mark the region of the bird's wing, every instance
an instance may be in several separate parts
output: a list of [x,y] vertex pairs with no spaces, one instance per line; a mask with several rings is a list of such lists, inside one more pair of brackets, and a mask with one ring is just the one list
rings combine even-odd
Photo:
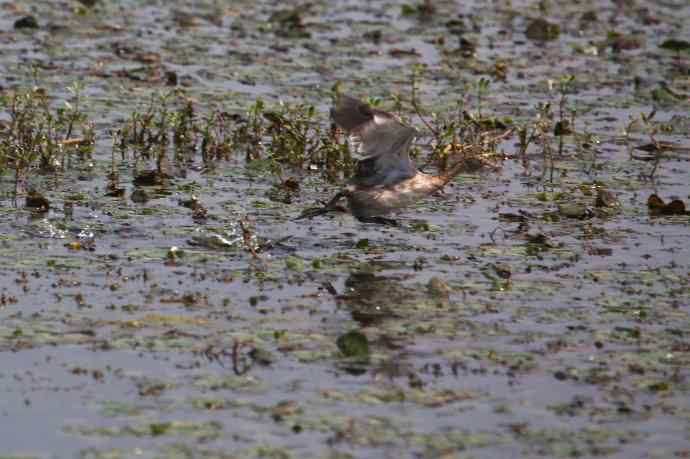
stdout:
[[353,156],[358,160],[356,171],[350,182],[355,185],[365,186],[386,185],[414,176],[417,171],[416,166],[409,156],[408,150],[416,133],[414,129],[400,122],[391,114],[377,109],[373,109],[367,104],[349,96],[341,95],[331,113],[331,117],[335,123],[349,134],[350,143],[354,148]]

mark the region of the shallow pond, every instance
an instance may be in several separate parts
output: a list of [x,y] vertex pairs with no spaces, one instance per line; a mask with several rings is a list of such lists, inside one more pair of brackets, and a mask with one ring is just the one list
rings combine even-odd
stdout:
[[[80,105],[95,129],[94,158],[54,173],[32,172],[26,180],[52,203],[45,214],[30,210],[14,197],[15,176],[9,169],[0,178],[0,457],[80,458],[373,457],[474,458],[521,457],[688,457],[690,451],[690,216],[650,214],[646,201],[652,194],[689,203],[690,55],[661,48],[665,40],[690,38],[690,7],[681,0],[646,2],[555,1],[433,2],[433,12],[416,3],[382,2],[156,1],[89,2],[36,0],[0,4],[0,85],[4,91],[35,86],[49,94],[54,108],[75,100],[68,87],[80,82]],[[577,135],[565,136],[563,150],[549,166],[537,144],[520,160],[517,134],[500,143],[506,158],[499,170],[460,175],[446,190],[399,214],[400,228],[359,223],[345,214],[294,222],[301,211],[338,190],[318,173],[285,169],[279,175],[238,153],[207,168],[196,155],[166,185],[145,187],[148,199],[131,200],[133,171],[154,165],[112,160],[113,131],[135,112],[145,112],[153,97],[178,89],[200,117],[216,109],[242,115],[260,97],[269,108],[284,102],[314,104],[318,123],[327,128],[331,89],[336,82],[355,96],[380,98],[383,107],[393,109],[393,95],[409,96],[413,79],[424,110],[446,116],[462,101],[464,108],[520,124],[536,119],[538,104],[550,102],[557,117],[563,75],[574,75],[565,104]],[[417,144],[424,157],[431,134],[409,108],[402,114],[424,134]],[[116,166],[126,197],[107,197],[108,175]],[[209,213],[199,221],[181,202],[195,195]],[[299,191],[276,197],[276,186],[291,175],[300,181]],[[657,154],[636,149],[652,140],[674,144]],[[32,14],[38,27],[16,28],[15,20]],[[617,205],[597,205],[597,195],[604,189]],[[560,28],[540,35],[538,17]],[[242,224],[258,256],[246,249]],[[481,77],[491,82],[485,90],[476,89]],[[648,123],[639,115],[657,113]]]

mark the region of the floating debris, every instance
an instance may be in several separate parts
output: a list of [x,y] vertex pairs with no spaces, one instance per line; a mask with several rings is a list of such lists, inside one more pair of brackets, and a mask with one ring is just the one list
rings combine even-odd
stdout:
[[675,52],[679,55],[682,51],[687,53],[690,52],[690,42],[684,40],[672,39],[667,39],[662,42],[659,46],[662,50],[663,49],[670,51]]
[[15,21],[14,26],[15,29],[35,29],[39,28],[38,22],[34,16],[28,15]]
[[657,152],[669,151],[678,150],[682,150],[684,148],[669,142],[653,142],[647,144],[636,146],[635,149],[638,150],[652,153]]
[[274,13],[270,16],[269,21],[275,28],[276,34],[285,38],[302,39],[306,39],[311,37],[311,33],[307,31],[302,19],[303,9],[299,8],[281,10]]
[[676,199],[666,203],[656,193],[649,196],[647,203],[649,211],[651,215],[686,215],[690,214],[686,209],[686,205],[683,201]]
[[170,174],[156,170],[147,170],[149,171],[144,171],[138,174],[134,177],[133,182],[135,186],[151,186],[162,185],[169,179],[173,177]]
[[100,0],[78,0],[79,2],[80,3],[88,8],[92,8],[97,4],[98,4]]
[[[148,202],[150,198],[148,193],[143,189],[139,188],[135,189],[130,195],[130,199],[134,202],[140,204],[142,204]],[[124,191],[123,189],[123,193],[124,195]]]
[[530,40],[545,41],[554,40],[558,38],[560,34],[560,29],[559,25],[551,23],[545,19],[541,18],[536,18],[531,21],[527,27],[525,34]]
[[591,218],[593,215],[592,210],[587,207],[586,205],[574,203],[564,203],[558,205],[559,214],[567,218],[580,219]]
[[595,201],[595,207],[600,208],[617,208],[621,206],[620,202],[615,194],[606,190],[602,188],[597,188],[597,193]]
[[427,289],[430,294],[435,297],[444,298],[448,298],[448,297],[452,290],[448,284],[444,280],[440,278],[435,276],[430,279],[427,285]]
[[75,241],[70,242],[65,244],[65,247],[71,250],[81,250],[94,251],[96,247],[95,240],[91,238],[92,239],[82,239]]
[[241,236],[234,234],[230,236],[226,236],[213,232],[208,232],[204,230],[195,233],[187,243],[192,246],[213,249],[236,249],[242,241]]
[[38,212],[44,213],[50,211],[50,204],[49,200],[45,198],[42,194],[34,190],[30,190],[26,196],[25,207],[29,208]]
[[109,197],[121,198],[125,196],[126,191],[125,188],[119,187],[111,187],[109,186],[104,196]]
[[356,360],[368,360],[370,354],[368,338],[364,334],[356,330],[352,330],[340,336],[335,340],[339,350],[345,357],[352,358]]
[[183,256],[184,256],[185,252],[177,247],[178,246],[173,246],[168,249],[166,256],[169,260],[174,260],[178,259]]
[[203,221],[207,219],[208,215],[208,211],[195,196],[190,199],[179,201],[179,205],[188,208],[192,210],[192,218],[196,221]]

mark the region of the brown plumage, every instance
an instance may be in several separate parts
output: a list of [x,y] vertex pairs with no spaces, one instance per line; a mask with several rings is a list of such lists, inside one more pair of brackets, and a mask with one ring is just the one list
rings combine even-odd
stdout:
[[346,198],[352,215],[361,221],[392,224],[396,222],[383,216],[412,204],[418,200],[441,189],[456,175],[462,170],[463,164],[458,164],[442,174],[436,176],[424,173],[418,170],[414,162],[409,156],[409,148],[416,134],[414,129],[400,122],[394,115],[371,107],[367,104],[349,96],[341,95],[330,114],[335,124],[349,135],[353,156],[358,160],[354,174],[348,181],[344,189],[322,208],[308,209],[297,218],[309,218],[335,210],[340,199]]

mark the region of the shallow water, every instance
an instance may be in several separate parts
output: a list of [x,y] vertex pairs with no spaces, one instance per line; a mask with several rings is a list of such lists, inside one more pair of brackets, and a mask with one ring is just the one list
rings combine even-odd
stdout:
[[[0,19],[0,85],[5,89],[40,84],[59,106],[70,97],[67,86],[78,80],[84,85],[82,104],[96,127],[95,168],[89,172],[77,165],[58,175],[31,174],[30,182],[52,202],[52,211],[39,216],[13,202],[14,176],[0,176],[0,296],[0,441],[3,457],[465,457],[684,457],[690,453],[690,317],[690,217],[648,215],[648,195],[690,200],[688,152],[666,152],[652,180],[650,162],[630,159],[623,132],[631,117],[657,109],[656,119],[674,128],[657,138],[689,147],[690,57],[677,58],[657,47],[664,39],[690,37],[690,8],[683,2],[626,2],[621,8],[609,2],[545,2],[545,13],[533,2],[437,2],[432,17],[403,16],[398,2],[312,2],[301,18],[312,38],[283,38],[267,20],[285,2],[142,2],[103,2],[79,15],[77,2],[5,3]],[[132,163],[118,164],[128,199],[103,197],[112,160],[110,130],[136,110],[145,110],[152,95],[172,90],[160,81],[146,82],[115,75],[121,70],[147,69],[148,64],[114,54],[114,48],[161,53],[160,71],[172,70],[199,114],[218,107],[239,114],[259,95],[270,107],[281,101],[314,103],[325,127],[331,86],[337,81],[356,96],[377,96],[389,107],[392,93],[409,94],[413,63],[428,65],[417,81],[424,107],[444,114],[465,96],[472,112],[478,103],[472,85],[482,76],[492,80],[482,111],[524,122],[534,117],[538,102],[558,103],[557,81],[565,72],[576,76],[569,103],[577,109],[575,130],[597,136],[591,153],[579,153],[569,137],[563,158],[556,158],[554,183],[544,179],[541,150],[530,148],[529,167],[508,158],[500,171],[461,175],[443,192],[399,214],[402,229],[362,224],[345,215],[292,222],[303,209],[332,195],[338,187],[303,173],[301,191],[287,204],[269,199],[277,177],[246,164],[243,154],[202,171],[201,158],[143,205],[130,201]],[[558,204],[577,202],[594,210],[594,181],[616,195],[622,206],[581,220],[559,216]],[[354,328],[367,336],[371,354],[367,363],[343,357],[336,339]],[[561,26],[559,39],[542,43],[525,38],[526,23],[540,15]],[[465,22],[466,38],[477,44],[477,60],[450,54],[460,41],[445,25],[457,17]],[[239,220],[245,217],[260,241],[280,241],[254,259],[242,244]],[[614,52],[603,44],[611,30],[643,38],[639,48]],[[189,198],[190,183],[211,217],[198,224],[177,201]],[[529,235],[543,234],[549,243],[530,242],[504,214],[528,213]],[[37,16],[39,30],[18,32],[11,25],[26,12]],[[498,57],[509,64],[504,83],[486,74]],[[96,250],[70,250],[64,244],[92,236]],[[653,99],[662,81],[683,97]],[[202,245],[216,234],[231,242],[225,250]],[[649,137],[639,129],[629,135],[632,146],[649,143]],[[515,136],[500,146],[508,156],[517,153]],[[373,29],[382,31],[380,44],[361,37]],[[595,10],[597,19],[580,28],[581,16]],[[391,51],[415,48],[418,56],[396,56]],[[167,257],[171,246],[186,252],[174,261]],[[38,82],[31,79],[30,63],[41,69]],[[62,210],[66,201],[75,202],[71,217]],[[445,288],[428,288],[433,277]],[[406,113],[419,130],[425,125]]]

